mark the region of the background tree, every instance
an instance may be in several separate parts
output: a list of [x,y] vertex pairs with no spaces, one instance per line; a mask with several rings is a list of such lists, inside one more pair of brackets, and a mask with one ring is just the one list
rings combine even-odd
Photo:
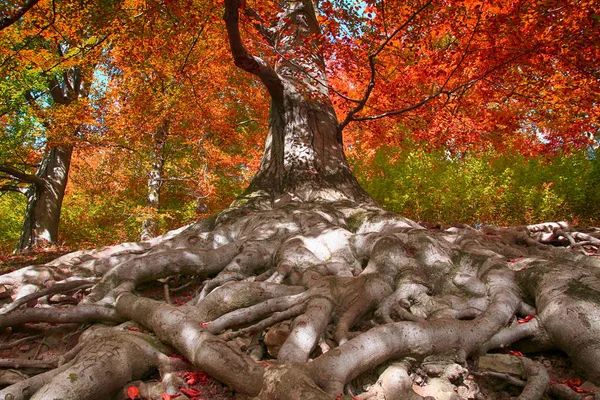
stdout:
[[[25,24],[3,36],[3,51],[2,68],[4,73],[2,119],[4,135],[11,138],[3,149],[0,170],[6,183],[2,189],[23,193],[27,196],[28,202],[18,249],[22,250],[56,245],[62,204],[68,178],[73,146],[80,134],[82,125],[90,120],[85,117],[87,105],[87,87],[91,79],[93,54],[89,54],[84,63],[80,63],[82,53],[88,53],[98,44],[96,38],[83,38],[79,35],[69,37],[68,29],[61,33],[54,31],[62,25],[56,19],[43,26]],[[46,9],[42,12],[56,12],[56,9]]]
[[[384,3],[316,3],[306,0],[270,4],[225,0],[224,20],[234,64],[262,81],[271,99],[270,121],[263,158],[249,187],[229,208],[212,217],[146,242],[124,244],[67,255],[45,265],[23,269],[0,277],[0,283],[9,286],[15,301],[5,308],[0,327],[31,322],[125,323],[116,327],[89,329],[59,367],[5,388],[0,395],[31,399],[96,397],[105,398],[122,388],[132,397],[169,398],[183,392],[198,397],[192,378],[184,382],[174,374],[196,367],[248,397],[262,399],[422,398],[428,396],[473,398],[483,395],[472,372],[492,374],[524,387],[520,399],[542,399],[551,382],[544,366],[528,358],[503,357],[517,366],[516,377],[498,373],[486,352],[524,340],[522,352],[552,347],[564,350],[583,377],[600,384],[599,261],[587,254],[600,241],[592,235],[570,230],[567,223],[550,223],[507,230],[489,226],[480,231],[464,226],[431,230],[379,208],[358,183],[346,162],[342,131],[351,123],[416,113],[416,122],[435,121],[432,107],[452,104],[465,115],[477,115],[461,108],[480,89],[478,108],[488,108],[485,86],[512,83],[543,48],[517,41],[523,31],[533,38],[548,32],[548,26],[527,30],[548,4],[519,3],[507,14],[494,4],[414,2],[386,8]],[[92,286],[85,298],[70,308],[17,308],[39,297],[75,288]],[[330,86],[327,73],[351,60],[356,51],[364,52],[369,65],[356,66],[357,79],[345,72],[359,97]],[[388,97],[382,67],[392,68],[384,76],[398,87],[409,71],[394,74],[412,39],[416,44],[405,67],[424,65],[429,69],[413,70],[415,87],[403,87]],[[169,278],[181,278],[196,289],[196,296],[181,306],[171,305]],[[579,33],[595,27],[592,10],[574,9]],[[162,380],[133,389],[130,380],[142,378],[157,368]],[[149,297],[143,286],[164,284],[164,301]],[[331,98],[334,94],[345,100],[346,117],[338,118]],[[566,130],[559,133],[585,143],[590,132]],[[425,46],[443,31],[448,32],[450,45]],[[595,113],[593,101],[581,101],[590,113],[580,117],[586,123]],[[455,131],[453,152],[470,131]],[[522,74],[527,79],[548,71],[541,67]],[[579,396],[563,384],[551,390]],[[528,136],[525,131],[512,133],[517,141]],[[57,282],[52,288],[41,289],[50,278]],[[255,28],[258,41],[245,40]],[[438,73],[433,73],[430,62],[442,65]],[[571,248],[546,245],[563,241]],[[478,359],[483,372],[468,362]],[[412,385],[417,373],[424,385]],[[174,348],[184,359],[168,357],[173,352]],[[518,116],[527,106],[511,110]],[[36,284],[41,292],[28,295]],[[579,37],[585,45],[591,36]]]

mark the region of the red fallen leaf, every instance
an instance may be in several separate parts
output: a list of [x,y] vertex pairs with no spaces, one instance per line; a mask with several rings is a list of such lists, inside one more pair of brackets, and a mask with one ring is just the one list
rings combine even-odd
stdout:
[[518,261],[517,259],[508,259],[507,262],[514,263]]
[[507,353],[511,355],[516,356],[522,357],[524,356],[523,353],[519,352],[520,351],[509,350]]
[[180,391],[182,393],[190,398],[198,396],[203,393],[199,390],[194,388],[185,389],[187,388],[181,388]]
[[132,331],[134,331],[139,332],[139,328],[133,327],[127,327],[127,330]]
[[301,273],[297,273],[297,276],[301,276]]
[[190,386],[200,382],[201,385],[205,385],[208,381],[208,376],[205,372],[201,371],[187,371],[189,372],[185,372],[183,376],[186,380],[186,384],[190,385]]
[[566,380],[564,380],[561,382],[551,382],[551,384],[563,384],[568,386],[573,390],[578,393],[583,394],[592,394],[595,392],[585,390],[579,387],[583,383],[580,379],[576,378],[572,379]]
[[127,395],[129,399],[135,399],[139,397],[140,396],[140,392],[138,388],[135,386],[130,386],[127,390]]
[[566,385],[571,387],[576,386],[578,387],[579,386],[583,383],[580,379],[576,378],[568,380],[564,380],[562,383]]
[[516,320],[520,324],[524,324],[537,317],[534,315],[529,315],[524,318]]
[[272,364],[270,364],[266,361],[262,361],[262,365],[266,367],[270,366]]
[[201,322],[200,325],[200,327],[205,327],[209,325],[211,323],[209,322]]

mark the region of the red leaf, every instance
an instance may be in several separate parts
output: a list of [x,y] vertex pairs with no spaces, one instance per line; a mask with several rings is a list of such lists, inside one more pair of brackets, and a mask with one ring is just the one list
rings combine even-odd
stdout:
[[523,353],[522,353],[518,351],[510,350],[509,349],[508,354],[515,356],[523,357]]
[[209,322],[201,322],[200,325],[200,327],[205,327],[209,325],[211,323]]
[[139,328],[133,327],[127,327],[127,330],[132,331],[139,332]]
[[191,386],[197,383],[201,383],[199,384],[204,385],[208,382],[208,376],[205,372],[201,371],[188,371],[190,372],[185,372],[183,376],[186,380],[186,383]]
[[139,389],[135,386],[130,386],[127,390],[127,395],[129,399],[135,399],[139,397],[140,395]]
[[529,315],[524,318],[516,320],[520,324],[524,324],[537,317],[534,315]]
[[266,361],[262,361],[262,365],[266,367],[270,366],[270,364]]

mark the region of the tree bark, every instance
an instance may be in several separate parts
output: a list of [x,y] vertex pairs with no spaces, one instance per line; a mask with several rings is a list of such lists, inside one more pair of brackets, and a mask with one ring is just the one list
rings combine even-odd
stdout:
[[58,146],[50,149],[44,154],[41,165],[36,174],[41,181],[30,186],[27,190],[28,203],[18,247],[18,252],[57,244],[61,209],[67,183],[73,146]]
[[263,157],[258,171],[245,194],[264,193],[274,201],[285,196],[305,201],[318,200],[349,200],[363,202],[372,201],[353,176],[344,153],[342,136],[337,117],[330,98],[325,66],[319,44],[319,28],[314,7],[311,1],[293,1],[283,2],[274,36],[269,38],[280,61],[272,69],[261,59],[248,54],[239,35],[237,15],[240,3],[234,0],[226,1],[225,21],[227,25],[232,52],[236,65],[260,77],[271,94],[270,124]]
[[165,161],[164,150],[165,143],[168,132],[168,121],[165,121],[156,131],[152,136],[153,142],[153,151],[151,155],[152,162],[148,175],[146,206],[150,214],[147,215],[142,223],[141,238],[142,241],[149,240],[157,235],[158,227],[158,223],[156,219],[156,214],[159,210],[160,206],[160,192],[163,181],[163,170]]

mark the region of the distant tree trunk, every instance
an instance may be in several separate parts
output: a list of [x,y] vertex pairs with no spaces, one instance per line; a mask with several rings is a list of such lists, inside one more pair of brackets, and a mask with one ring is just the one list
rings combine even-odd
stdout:
[[18,246],[18,251],[22,251],[57,244],[61,209],[67,183],[73,146],[58,146],[50,149],[44,154],[41,164],[36,174],[39,179],[27,189],[26,194],[28,202],[21,235]]
[[[73,148],[72,143],[62,145],[48,146],[43,155],[37,171],[33,174],[18,170],[9,165],[0,165],[0,171],[5,173],[16,182],[18,191],[26,195],[28,201],[20,238],[16,251],[23,251],[57,244],[61,210],[67,184]],[[87,96],[87,91],[82,81],[80,68],[76,67],[71,67],[64,73],[60,80],[56,77],[50,78],[48,89],[55,107],[69,106],[80,98]],[[51,129],[51,123],[47,118],[43,109],[39,108],[32,96],[28,93],[26,97],[31,106],[38,109],[46,129]],[[71,135],[76,136],[79,130],[79,125]],[[18,186],[26,183],[27,187]]]
[[165,121],[156,131],[152,136],[153,140],[153,151],[151,155],[152,163],[148,174],[146,206],[150,212],[142,223],[141,238],[142,241],[149,240],[157,235],[158,227],[158,223],[156,219],[156,214],[159,210],[160,204],[160,192],[163,181],[163,171],[165,160],[164,151],[164,147],[168,130],[169,121]]

